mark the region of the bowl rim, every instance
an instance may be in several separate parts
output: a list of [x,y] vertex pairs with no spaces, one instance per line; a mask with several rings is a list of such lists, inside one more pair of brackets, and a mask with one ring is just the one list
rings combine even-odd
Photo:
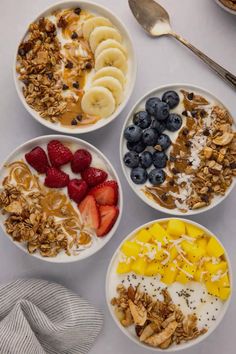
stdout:
[[109,168],[114,176],[119,188],[119,199],[118,203],[119,209],[119,214],[117,219],[114,225],[107,236],[103,238],[103,241],[98,248],[86,256],[84,256],[82,252],[77,258],[68,256],[68,258],[64,258],[59,260],[57,257],[43,257],[37,253],[30,254],[24,246],[20,243],[13,240],[7,233],[4,227],[2,220],[0,220],[0,227],[5,235],[10,241],[12,243],[26,253],[26,254],[42,261],[45,261],[49,263],[60,264],[72,263],[84,260],[92,256],[101,250],[111,239],[115,234],[117,230],[120,223],[123,211],[123,192],[121,183],[118,175],[115,169],[109,159],[96,147],[88,142],[84,140],[79,138],[66,135],[52,134],[50,135],[45,135],[41,136],[28,140],[17,147],[8,155],[0,165],[0,174],[4,169],[6,163],[10,161],[13,156],[30,144],[37,144],[41,140],[45,143],[53,139],[65,141],[69,140],[69,141],[74,143],[81,144],[96,153],[105,163]]
[[236,15],[236,10],[233,10],[224,5],[220,0],[215,0],[216,3],[223,9],[229,13],[234,14],[232,15]]
[[[128,103],[134,90],[137,74],[137,59],[136,50],[134,46],[134,43],[127,26],[123,22],[111,9],[92,1],[88,0],[63,0],[55,3],[45,8],[28,23],[24,32],[17,41],[13,64],[13,78],[18,97],[31,117],[44,126],[52,130],[56,133],[57,132],[65,134],[73,134],[77,135],[89,133],[100,129],[112,122],[120,115]],[[72,128],[65,126],[55,124],[41,117],[38,112],[31,108],[27,103],[22,93],[16,71],[18,47],[28,32],[29,24],[35,21],[48,12],[49,12],[58,7],[74,6],[77,4],[80,6],[92,6],[99,14],[99,10],[106,12],[108,17],[115,19],[118,25],[117,27],[122,30],[129,45],[131,51],[129,56],[131,60],[130,78],[127,93],[122,103],[117,108],[115,112],[109,117],[101,119],[98,127],[96,123],[82,128]]]
[[224,196],[208,206],[200,209],[193,210],[189,210],[185,213],[183,213],[177,209],[169,209],[162,207],[157,203],[152,202],[152,200],[148,198],[142,193],[136,189],[134,183],[130,179],[126,171],[126,167],[123,161],[123,154],[124,131],[129,121],[139,105],[148,97],[153,94],[157,91],[166,90],[174,90],[181,87],[187,89],[199,90],[206,94],[210,96],[217,101],[224,107],[226,108],[233,118],[233,115],[229,109],[225,105],[215,94],[213,94],[208,90],[197,85],[186,83],[172,83],[159,86],[150,90],[142,96],[136,102],[132,107],[124,120],[121,132],[119,148],[120,152],[120,161],[122,168],[123,173],[129,185],[135,194],[147,205],[151,207],[155,210],[169,215],[182,216],[186,216],[197,215],[208,211],[218,205],[226,199],[230,194],[236,184],[236,178],[234,178],[232,183],[226,192]]
[[[198,344],[207,338],[211,334],[212,334],[223,320],[231,302],[233,291],[234,284],[233,281],[233,275],[231,262],[230,258],[226,249],[219,238],[205,226],[190,219],[181,218],[177,217],[166,217],[150,221],[138,227],[129,233],[122,241],[116,249],[112,256],[107,270],[105,282],[105,289],[106,303],[110,314],[116,324],[123,333],[130,339],[135,343],[144,349],[160,352],[174,352],[187,349],[194,346]],[[179,346],[176,345],[167,349],[154,348],[145,344],[140,342],[127,331],[125,327],[122,326],[116,317],[112,307],[110,303],[111,299],[109,297],[109,282],[111,270],[114,262],[122,245],[125,241],[129,239],[136,233],[140,230],[153,224],[159,222],[166,222],[172,219],[180,220],[198,227],[203,229],[207,233],[215,238],[220,244],[223,248],[225,252],[225,258],[228,264],[229,274],[230,278],[231,292],[230,296],[224,303],[217,321],[215,323],[205,334],[199,337],[192,341],[186,342],[186,343]]]

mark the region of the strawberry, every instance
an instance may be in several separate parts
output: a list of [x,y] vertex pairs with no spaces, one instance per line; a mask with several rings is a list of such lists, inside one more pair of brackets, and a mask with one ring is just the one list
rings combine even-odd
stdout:
[[70,199],[74,200],[76,203],[80,203],[86,195],[87,193],[88,187],[86,182],[80,179],[71,179],[67,187],[68,188],[68,192]]
[[89,194],[94,196],[94,197],[99,205],[116,205],[118,200],[118,185],[116,181],[107,181],[94,187],[90,190]]
[[98,237],[102,237],[106,235],[111,229],[116,221],[119,213],[119,209],[115,206],[103,205],[99,207],[99,209],[101,221],[99,228],[97,230],[97,235]]
[[88,151],[83,149],[78,149],[74,154],[73,158],[71,162],[71,168],[74,173],[79,173],[84,170],[90,166],[92,160],[92,156],[91,155]]
[[98,229],[100,224],[100,218],[98,209],[95,198],[93,196],[87,195],[79,205],[79,208],[83,221],[85,225],[94,229]]
[[89,186],[89,187],[93,187],[105,181],[107,177],[108,176],[106,172],[100,169],[94,168],[95,167],[90,167],[85,170],[81,172],[82,178],[86,181]]
[[54,167],[49,167],[47,170],[46,175],[45,182],[44,180],[44,185],[51,188],[62,188],[67,186],[69,182],[69,175],[62,171]]
[[59,167],[71,161],[73,157],[73,155],[69,148],[62,144],[60,141],[56,140],[53,140],[49,142],[47,146],[48,154],[51,164],[55,167]]
[[37,146],[29,152],[25,154],[25,158],[29,165],[33,167],[37,172],[42,173],[46,173],[46,171],[49,166],[49,164],[47,156],[45,152],[41,147]]

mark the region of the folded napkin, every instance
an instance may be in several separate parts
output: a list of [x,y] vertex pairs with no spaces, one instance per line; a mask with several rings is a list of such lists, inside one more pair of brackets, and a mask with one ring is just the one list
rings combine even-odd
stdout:
[[60,285],[42,280],[32,279],[24,279],[0,286],[0,354],[86,354],[92,346],[101,329],[103,320],[100,312],[95,309],[86,301],[82,299],[77,295]]

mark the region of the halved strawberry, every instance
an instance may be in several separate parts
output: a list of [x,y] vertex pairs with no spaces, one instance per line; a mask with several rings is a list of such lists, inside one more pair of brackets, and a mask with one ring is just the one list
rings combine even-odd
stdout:
[[99,209],[101,221],[100,226],[97,230],[97,235],[98,237],[102,237],[106,235],[111,229],[116,221],[119,214],[119,209],[115,206],[111,206],[105,205],[107,206],[100,206]]
[[105,181],[108,175],[106,172],[100,169],[92,167],[90,167],[81,172],[82,178],[86,181],[89,186],[89,187],[93,187]]
[[47,146],[48,154],[51,164],[55,167],[59,167],[71,161],[73,157],[73,155],[69,148],[61,143],[61,142],[57,140],[53,140],[49,142]]
[[88,196],[84,198],[82,202],[79,204],[79,208],[82,218],[83,222],[85,225],[94,229],[98,229],[100,225],[100,217],[98,209],[95,198],[93,196],[89,195]]
[[118,185],[116,181],[110,180],[96,186],[90,190],[89,195],[93,195],[99,205],[116,205],[118,200]]

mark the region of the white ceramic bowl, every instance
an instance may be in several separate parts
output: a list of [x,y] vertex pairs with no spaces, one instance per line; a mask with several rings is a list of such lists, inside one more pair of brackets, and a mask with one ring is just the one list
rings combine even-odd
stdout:
[[236,15],[236,11],[233,10],[226,6],[219,0],[215,0],[215,1],[221,8],[230,13],[234,15]]
[[[217,319],[204,335],[200,336],[197,338],[188,342],[177,345],[172,346],[166,350],[151,347],[139,341],[138,337],[134,334],[131,334],[126,328],[122,326],[120,322],[117,318],[114,311],[114,307],[110,303],[112,298],[114,297],[115,289],[118,284],[116,282],[117,279],[116,268],[118,260],[119,251],[122,245],[125,241],[133,238],[133,235],[143,228],[150,227],[153,223],[160,222],[167,222],[172,218],[164,218],[149,222],[139,227],[131,232],[128,236],[124,238],[119,246],[115,252],[110,262],[107,273],[106,280],[106,297],[107,305],[109,309],[111,315],[116,324],[123,333],[130,339],[144,349],[149,350],[161,352],[173,352],[183,350],[191,347],[201,342],[207,338],[218,326],[222,321],[226,313],[230,303],[231,297],[226,301],[224,303],[220,313]],[[205,227],[191,220],[181,218],[180,220],[194,225],[203,229],[206,233],[215,237],[224,249],[222,244],[218,238],[209,230]],[[231,283],[231,295],[233,292],[233,282],[232,269],[229,257],[225,248],[225,257],[228,264],[230,281]]]
[[[145,110],[145,101],[152,96],[156,96],[161,97],[164,92],[170,90],[177,90],[182,89],[187,90],[191,92],[193,91],[203,95],[203,96],[208,97],[223,106],[224,105],[218,98],[208,91],[197,86],[192,85],[188,84],[172,84],[170,85],[166,85],[152,90],[139,99],[137,103],[133,107],[129,113],[124,123],[120,139],[120,159],[123,171],[128,182],[130,186],[137,195],[147,204],[153,208],[157,210],[168,214],[175,215],[192,215],[199,214],[206,211],[211,209],[220,203],[229,195],[236,183],[236,178],[234,178],[233,182],[226,192],[224,196],[215,197],[211,204],[209,206],[194,210],[190,210],[184,213],[177,209],[168,209],[163,207],[156,203],[145,195],[140,189],[143,188],[143,185],[135,185],[130,177],[130,173],[131,169],[125,166],[123,159],[124,154],[128,151],[126,146],[126,142],[124,138],[124,131],[127,126],[132,122],[133,115],[140,110]],[[168,132],[167,134],[175,137],[175,133]]]
[[[86,149],[94,156],[93,161],[97,156],[100,167],[105,166],[110,179],[117,181],[119,188],[119,199],[118,203],[119,211],[119,215],[114,225],[109,233],[104,238],[97,238],[90,248],[85,249],[77,255],[67,256],[64,252],[60,252],[56,257],[42,257],[38,252],[30,254],[29,253],[25,244],[13,241],[12,237],[6,234],[4,223],[6,217],[0,213],[0,225],[2,229],[11,242],[12,242],[22,250],[28,254],[37,258],[46,261],[54,263],[68,263],[82,260],[91,256],[105,246],[115,233],[120,222],[123,208],[123,196],[121,184],[118,176],[114,168],[110,162],[101,151],[100,151],[95,147],[87,142],[78,138],[60,135],[48,135],[35,138],[26,142],[15,149],[6,159],[0,168],[0,182],[1,184],[3,179],[7,174],[7,169],[3,166],[24,157],[25,154],[35,147],[38,146],[44,147],[46,152],[46,146],[48,142],[54,139],[58,140],[62,142],[73,144],[74,151],[80,148]],[[73,175],[69,165],[65,165],[62,169],[72,177]],[[44,181],[44,176],[40,176],[40,181]],[[71,202],[75,208],[77,204],[72,201]],[[33,173],[37,173],[34,169],[30,169]],[[73,176],[78,179],[78,174]],[[92,161],[92,166],[96,166]],[[64,190],[66,193],[66,188]]]
[[35,18],[30,21],[30,23],[34,22],[40,18],[49,14],[56,10],[64,8],[71,8],[80,7],[98,15],[106,17],[114,24],[121,33],[128,50],[128,67],[127,80],[124,95],[124,100],[110,117],[101,119],[95,124],[84,127],[69,127],[63,126],[57,123],[52,123],[43,118],[27,104],[23,95],[22,90],[23,84],[18,80],[16,70],[17,56],[18,46],[26,36],[28,31],[26,31],[20,40],[16,51],[13,69],[14,80],[17,92],[20,99],[26,109],[35,120],[47,127],[58,132],[69,134],[78,134],[87,133],[103,127],[111,122],[119,115],[126,105],[132,93],[136,79],[137,65],[136,57],[134,47],[128,29],[118,17],[110,10],[99,4],[88,1],[82,1],[65,1],[57,3],[49,7],[42,12]]

